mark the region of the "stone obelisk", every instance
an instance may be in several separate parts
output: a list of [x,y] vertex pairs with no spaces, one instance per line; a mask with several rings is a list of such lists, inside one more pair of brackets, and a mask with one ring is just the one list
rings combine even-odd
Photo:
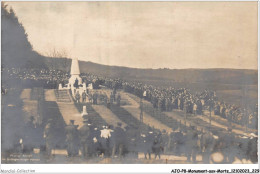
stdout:
[[77,58],[73,58],[72,61],[71,65],[71,69],[70,74],[71,76],[69,80],[69,85],[72,89],[75,82],[77,78],[78,81],[78,85],[81,85],[82,84],[82,80],[80,76],[80,72],[78,60]]

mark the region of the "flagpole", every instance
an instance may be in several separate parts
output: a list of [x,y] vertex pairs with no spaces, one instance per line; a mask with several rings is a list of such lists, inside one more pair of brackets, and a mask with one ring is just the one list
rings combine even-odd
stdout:
[[140,122],[143,123],[143,103],[142,98],[141,96],[140,103]]
[[143,123],[143,97],[147,96],[146,95],[146,91],[144,91],[140,99],[140,122]]

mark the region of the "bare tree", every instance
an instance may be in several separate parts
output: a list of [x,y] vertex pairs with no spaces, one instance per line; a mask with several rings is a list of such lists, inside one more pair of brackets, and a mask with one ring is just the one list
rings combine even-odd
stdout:
[[[48,66],[52,72],[52,82],[53,80],[53,75],[55,74],[54,71],[60,69],[61,69],[67,73],[69,71],[70,59],[66,58],[68,57],[68,54],[66,50],[64,49],[58,50],[54,48],[52,48],[45,54],[49,57],[47,61]],[[66,76],[66,74],[64,74],[62,75]],[[63,77],[65,78],[67,77]]]
[[67,72],[68,70],[69,65],[70,61],[71,60],[67,58],[68,56],[68,54],[66,50],[64,49],[62,49],[58,51],[57,49],[53,48],[54,49],[50,49],[46,54],[50,59],[48,60],[48,64],[52,71],[53,70],[57,69],[61,66],[58,65],[61,65],[63,70]]
[[47,63],[49,68],[53,71],[53,70],[57,69],[57,64],[56,60],[58,52],[57,52],[55,48],[52,49],[47,52],[46,51],[46,55],[50,58],[48,60],[47,58]]
[[66,50],[64,49],[62,49],[59,53],[59,58],[62,58],[62,66],[65,72],[68,72],[69,70],[70,59],[68,59],[68,54]]

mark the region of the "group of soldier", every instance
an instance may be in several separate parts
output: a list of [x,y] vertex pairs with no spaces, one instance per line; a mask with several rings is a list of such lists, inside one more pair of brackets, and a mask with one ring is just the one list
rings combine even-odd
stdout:
[[[92,123],[92,121],[85,116],[83,116],[83,126],[79,128],[74,124],[74,120],[70,120],[70,122],[65,128],[65,141],[68,157],[72,157],[79,156],[79,150],[83,158],[87,158],[96,157],[101,155],[108,156],[121,156],[124,154],[126,146],[126,133],[123,129],[121,123],[117,123],[117,127],[115,129],[110,125],[105,125],[101,128],[97,128],[97,126]],[[49,120],[49,122],[46,126],[44,131],[46,143],[46,152],[48,156],[52,156],[51,155],[52,150],[56,148],[55,142],[53,143],[54,139],[51,133],[52,129],[55,129],[52,120]]]
[[[199,130],[193,126],[186,127],[182,126],[173,129],[171,133],[164,130],[161,131],[150,127],[127,126],[123,128],[121,123],[117,123],[117,126],[107,125],[99,126],[85,116],[83,116],[83,126],[79,128],[75,125],[73,120],[70,121],[70,124],[65,127],[65,140],[68,157],[80,156],[80,151],[82,159],[88,159],[100,157],[121,157],[130,156],[138,159],[138,153],[143,153],[145,158],[151,159],[151,154],[154,154],[154,157],[160,159],[162,154],[181,156],[187,156],[187,162],[197,163],[197,155],[202,155],[203,163],[208,163],[212,162],[212,154],[219,151],[223,156],[221,163],[230,163],[234,162],[236,156],[241,159],[245,158],[255,162],[257,161],[257,138],[253,136],[249,138],[241,137],[234,134],[230,128],[227,134],[220,133],[214,135],[212,132],[205,130]],[[52,120],[45,126],[44,134],[46,145],[46,152],[50,157],[52,150],[56,148],[55,143],[51,133],[52,129]]]
[[[75,97],[76,103],[80,103],[82,100],[82,104],[83,103],[89,102],[94,105],[102,104],[108,107],[110,107],[111,104],[116,103],[117,106],[120,106],[121,104],[121,97],[120,93],[119,93],[115,90],[113,90],[110,94],[109,98],[106,93],[107,92],[102,92],[98,93],[97,91],[93,92],[87,91],[83,91],[81,95],[80,94],[78,90],[75,94]],[[88,98],[88,102],[87,100]]]

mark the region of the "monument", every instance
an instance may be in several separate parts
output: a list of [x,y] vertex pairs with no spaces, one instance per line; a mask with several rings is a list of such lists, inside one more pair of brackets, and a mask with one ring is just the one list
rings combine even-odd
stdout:
[[76,81],[78,81],[78,85],[82,85],[82,80],[80,76],[80,72],[78,60],[77,58],[73,58],[72,61],[71,65],[71,69],[70,74],[71,76],[69,80],[69,84],[68,85],[71,90],[73,88]]
[[81,96],[82,96],[83,93],[88,91],[89,89],[93,89],[93,87],[91,88],[84,83],[82,82],[82,78],[80,76],[80,72],[78,59],[73,57],[71,65],[70,76],[68,84],[67,84],[63,87],[60,83],[58,89],[61,90],[71,90],[72,96],[75,100],[76,99],[78,98],[78,94]]

